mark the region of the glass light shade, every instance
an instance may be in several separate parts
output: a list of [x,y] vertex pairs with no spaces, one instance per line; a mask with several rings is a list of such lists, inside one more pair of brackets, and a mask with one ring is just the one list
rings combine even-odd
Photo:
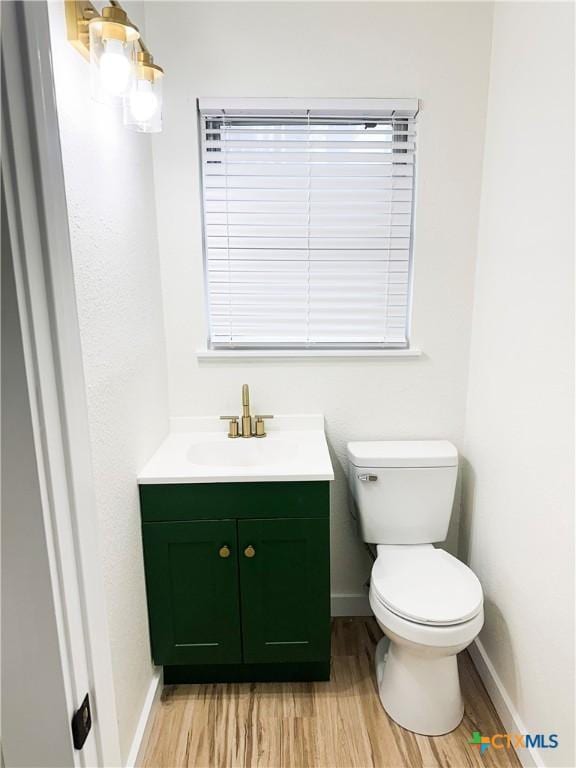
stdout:
[[129,128],[138,132],[160,132],[162,128],[162,86],[163,70],[154,64],[152,56],[147,52],[138,52],[136,59],[134,76],[129,93],[124,99],[124,124]]
[[103,9],[102,16],[91,20],[89,26],[92,96],[95,100],[105,103],[119,103],[131,89],[134,75],[135,43],[139,37],[139,31],[130,24],[124,11],[118,7],[110,6]]

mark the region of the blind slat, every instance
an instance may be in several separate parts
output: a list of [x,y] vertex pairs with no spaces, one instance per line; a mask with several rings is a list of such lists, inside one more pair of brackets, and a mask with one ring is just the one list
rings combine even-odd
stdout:
[[412,113],[390,118],[350,112],[324,118],[309,114],[251,114],[243,110],[230,116],[212,106],[207,114],[201,114],[205,261],[211,344],[225,347],[277,346],[406,346],[410,298],[411,244],[416,127]]
[[212,202],[232,206],[236,203],[243,204],[277,203],[294,202],[309,205],[313,209],[315,205],[321,204],[325,206],[333,203],[343,205],[361,205],[367,202],[376,204],[397,201],[411,202],[412,198],[411,188],[404,189],[397,186],[372,190],[358,188],[317,190],[313,188],[300,190],[288,189],[253,189],[224,187],[210,188],[205,185],[204,191],[206,207]]
[[273,263],[277,261],[346,261],[353,264],[360,260],[367,261],[408,261],[410,254],[409,249],[375,249],[355,250],[351,248],[329,249],[316,248],[287,249],[277,248],[272,250],[265,248],[234,248],[230,250],[226,248],[208,248],[207,253],[208,266],[212,269],[217,269],[219,263],[228,261],[232,264],[236,261],[269,261]]
[[284,142],[271,140],[256,142],[209,142],[203,154],[205,162],[221,161],[226,162],[270,162],[275,161],[280,162],[295,161],[299,158],[298,162],[330,160],[339,161],[352,161],[377,162],[386,159],[399,161],[406,158],[404,153],[415,150],[414,142],[359,142],[321,142],[317,137],[317,141],[297,142]]
[[226,175],[220,175],[204,176],[205,189],[210,190],[220,190],[226,199],[227,189],[231,199],[235,199],[236,190],[249,190],[252,195],[256,194],[255,200],[259,198],[263,191],[272,190],[278,190],[283,192],[287,190],[306,190],[310,195],[310,199],[330,199],[332,195],[338,195],[345,191],[355,198],[358,190],[370,191],[412,189],[412,176],[358,176],[317,178],[312,176],[286,176],[282,178],[271,176],[240,176]]
[[310,247],[315,247],[321,249],[326,249],[347,247],[351,249],[388,249],[392,247],[403,249],[409,248],[409,237],[353,237],[349,236],[328,238],[324,237],[282,237],[278,238],[270,237],[253,238],[249,237],[215,237],[205,236],[207,247],[231,249],[238,248],[265,248],[270,249],[279,248],[286,249],[291,248],[302,249]]
[[354,228],[365,225],[376,227],[395,225],[411,226],[411,214],[395,214],[379,212],[357,211],[332,211],[328,213],[313,212],[293,213],[257,213],[253,212],[238,214],[222,212],[218,213],[207,212],[205,219],[207,226],[229,227],[228,226],[252,228],[266,226],[276,229],[288,226],[305,226],[318,227],[323,225],[330,224],[337,228],[349,226]]
[[[317,217],[347,215],[351,217],[357,216],[366,217],[370,215],[381,216],[400,214],[405,214],[411,217],[411,203],[402,201],[364,202],[355,201],[341,202],[342,201],[308,203],[304,201],[229,201],[224,200],[220,201],[206,201],[205,206],[206,221],[210,223],[223,223],[229,220],[237,223],[237,216],[241,214],[245,216],[257,216],[259,221],[263,219],[277,221],[287,214],[311,215]],[[220,215],[219,222],[214,216]]]

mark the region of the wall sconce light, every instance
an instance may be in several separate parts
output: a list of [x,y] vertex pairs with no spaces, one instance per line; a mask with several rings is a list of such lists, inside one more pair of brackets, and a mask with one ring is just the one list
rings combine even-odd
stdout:
[[126,12],[119,7],[112,5],[103,8],[102,15],[93,18],[88,22],[90,62],[93,98],[104,103],[117,102],[130,91],[133,75],[133,63],[135,59],[135,44],[140,38],[139,30],[128,20]]
[[122,104],[125,127],[140,132],[159,132],[162,128],[162,68],[156,65],[139,32],[117,0],[110,0],[110,5],[105,7],[100,15],[89,0],[65,0],[66,18],[68,39],[90,63],[91,71],[92,97],[99,102]]
[[142,43],[142,50],[136,54],[136,60],[131,88],[124,100],[124,124],[133,130],[140,132],[160,132],[162,128],[161,121],[162,91],[162,84],[163,70],[155,64],[152,56]]

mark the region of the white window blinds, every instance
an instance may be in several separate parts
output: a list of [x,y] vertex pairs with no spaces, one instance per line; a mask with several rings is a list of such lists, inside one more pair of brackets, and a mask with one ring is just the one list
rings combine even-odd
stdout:
[[225,106],[212,100],[200,101],[203,183],[205,260],[210,338],[212,348],[290,348],[407,347],[408,341],[414,176],[416,100],[309,100],[237,100]]

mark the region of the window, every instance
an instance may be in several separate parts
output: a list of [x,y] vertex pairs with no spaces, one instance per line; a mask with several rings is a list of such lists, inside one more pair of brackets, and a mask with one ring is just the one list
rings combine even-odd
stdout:
[[242,99],[223,101],[209,99],[200,101],[206,287],[211,348],[293,348],[297,349],[408,348],[416,119],[418,100]]

